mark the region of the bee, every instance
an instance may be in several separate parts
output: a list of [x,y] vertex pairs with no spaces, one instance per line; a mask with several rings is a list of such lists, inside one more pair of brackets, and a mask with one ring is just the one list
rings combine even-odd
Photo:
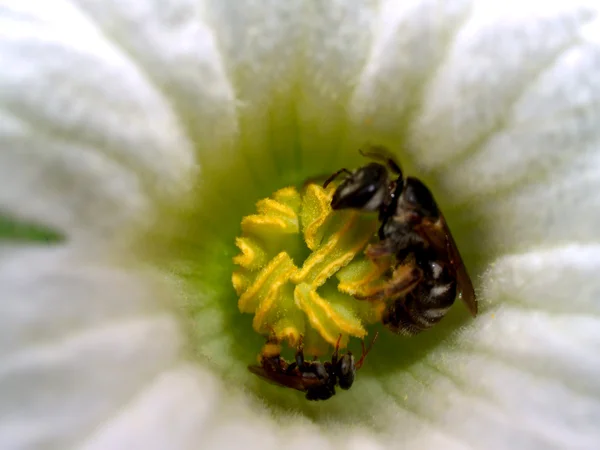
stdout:
[[347,176],[335,190],[331,203],[332,210],[349,209],[377,212],[380,223],[378,234],[379,242],[368,246],[365,253],[376,265],[382,258],[392,256],[394,261],[389,279],[384,285],[369,296],[359,298],[368,300],[383,299],[389,301],[382,317],[383,324],[397,334],[413,335],[430,328],[443,318],[459,295],[473,317],[477,314],[478,306],[473,286],[451,233],[442,213],[429,189],[416,177],[404,177],[401,167],[384,147],[374,146],[365,151],[360,150],[361,155],[379,161],[369,163],[352,172],[344,168],[331,175],[324,184],[324,188],[343,172]]
[[335,349],[330,361],[322,362],[317,360],[311,361],[305,361],[302,340],[300,340],[295,356],[295,362],[289,363],[280,356],[280,343],[274,338],[270,338],[261,355],[260,360],[261,364],[248,366],[249,371],[273,384],[298,390],[306,393],[305,397],[309,400],[327,400],[337,393],[334,386],[338,385],[341,389],[348,390],[354,383],[356,371],[362,367],[366,357],[377,337],[377,333],[367,350],[362,341],[362,356],[355,364],[354,355],[349,351],[339,357],[339,346],[341,335],[336,344]]

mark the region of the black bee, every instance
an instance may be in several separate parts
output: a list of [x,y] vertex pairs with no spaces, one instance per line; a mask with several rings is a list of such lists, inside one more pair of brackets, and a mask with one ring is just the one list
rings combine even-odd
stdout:
[[[348,174],[334,193],[331,203],[332,210],[353,209],[380,213],[379,243],[368,246],[365,254],[376,263],[381,257],[392,256],[395,261],[389,281],[372,295],[364,299],[385,299],[390,301],[381,320],[392,331],[400,334],[413,335],[429,328],[441,320],[459,295],[473,316],[477,315],[477,303],[472,283],[447,224],[431,192],[418,178],[404,177],[400,166],[383,147],[373,147],[366,151],[359,151],[362,155],[385,163],[372,162],[352,172],[344,168],[330,176],[325,183],[325,187],[342,173]],[[395,179],[390,178],[390,171],[396,175]]]
[[271,338],[268,342],[266,348],[275,349],[272,353],[264,351],[261,355],[261,365],[252,365],[247,367],[251,372],[271,383],[284,387],[292,388],[306,393],[307,400],[327,400],[336,394],[335,388],[337,384],[341,389],[348,390],[354,383],[356,371],[362,367],[365,358],[376,338],[377,334],[366,351],[363,343],[361,359],[355,363],[354,357],[350,351],[339,357],[338,353],[341,336],[338,340],[330,362],[310,361],[305,361],[301,340],[295,355],[295,362],[289,363],[282,358],[279,352],[280,347],[277,341]]

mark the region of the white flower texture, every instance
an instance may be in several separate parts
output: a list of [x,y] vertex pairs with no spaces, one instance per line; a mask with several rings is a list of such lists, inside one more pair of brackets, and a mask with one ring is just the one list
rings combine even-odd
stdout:
[[[60,0],[0,0],[0,216],[17,223],[35,223],[59,232],[65,239],[53,245],[13,239],[0,239],[0,448],[180,449],[213,448],[261,449],[494,448],[600,448],[600,47],[600,8],[592,2],[437,0],[384,1]],[[310,176],[358,164],[357,147],[368,140],[398,149],[404,165],[432,185],[472,271],[480,298],[480,316],[470,321],[459,303],[438,330],[410,341],[384,335],[351,389],[322,404],[308,404],[300,394],[264,387],[244,370],[259,350],[232,357],[239,345],[215,296],[216,274],[226,278],[230,247],[242,214],[261,196]],[[160,265],[150,256],[153,240],[145,234],[166,236]],[[191,326],[177,304],[203,304]],[[193,266],[196,243],[205,260]],[[286,399],[279,409],[272,400],[280,393]],[[268,401],[254,394],[266,388]]]

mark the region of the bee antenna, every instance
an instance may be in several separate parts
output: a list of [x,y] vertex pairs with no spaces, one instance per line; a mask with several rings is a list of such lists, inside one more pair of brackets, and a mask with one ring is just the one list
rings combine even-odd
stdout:
[[337,359],[338,355],[339,347],[341,340],[342,336],[341,332],[336,342],[334,354],[334,358]]
[[297,349],[303,350],[304,346],[304,336],[302,335],[300,335],[298,341]]
[[393,154],[388,150],[384,147],[380,145],[371,145],[369,144],[365,146],[367,149],[360,148],[359,152],[361,156],[369,158],[386,163],[386,164],[390,170],[401,178],[403,177],[403,173],[399,163],[396,160]]
[[324,183],[322,188],[327,188],[328,185],[337,178],[340,174],[345,173],[349,176],[351,176],[352,172],[345,168],[343,168],[334,173],[329,177],[327,179]]
[[365,340],[361,341],[362,350],[362,354],[361,357],[357,363],[356,362],[355,367],[357,370],[361,368],[368,353],[369,353],[373,346],[378,336],[379,332],[376,332],[374,337],[369,346],[368,349],[365,349],[364,341]]

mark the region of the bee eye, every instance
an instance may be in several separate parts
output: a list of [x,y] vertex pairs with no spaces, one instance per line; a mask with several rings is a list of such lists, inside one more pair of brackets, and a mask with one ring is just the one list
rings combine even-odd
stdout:
[[350,177],[343,182],[336,190],[332,199],[331,205],[334,210],[343,209],[357,209],[367,211],[377,211],[385,199],[388,183],[387,169],[381,165],[376,163],[372,163],[359,169]]
[[353,355],[349,352],[341,357],[337,364],[338,376],[338,383],[341,389],[349,389],[352,385],[354,381],[356,369]]
[[355,369],[354,358],[351,353],[346,353],[348,354],[343,355],[339,363],[339,368],[341,376],[342,375],[346,375],[354,371]]
[[406,180],[406,184],[404,188],[403,197],[404,201],[410,205],[414,209],[418,211],[422,215],[428,217],[437,217],[439,214],[437,205],[429,189],[419,180],[409,176]]

